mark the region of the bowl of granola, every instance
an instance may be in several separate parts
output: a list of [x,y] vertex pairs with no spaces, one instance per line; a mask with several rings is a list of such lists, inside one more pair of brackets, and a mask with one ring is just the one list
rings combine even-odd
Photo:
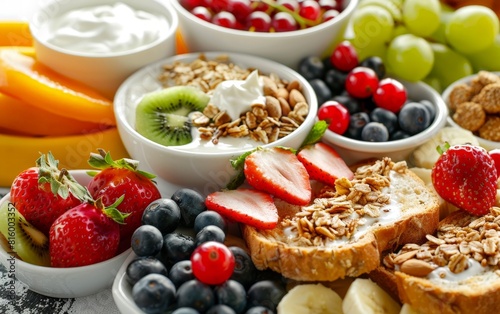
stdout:
[[443,93],[442,97],[449,109],[450,114],[447,119],[447,123],[454,127],[464,129],[472,132],[477,139],[480,146],[488,150],[500,148],[500,72],[479,71],[478,73],[462,78],[448,86]]
[[133,159],[139,160],[141,164],[166,183],[195,189],[205,195],[227,185],[237,173],[230,161],[257,147],[280,146],[299,148],[314,124],[318,106],[315,92],[306,80],[294,70],[274,61],[244,54],[217,52],[180,54],[151,64],[133,74],[119,87],[114,100],[114,106],[118,130],[125,147]]

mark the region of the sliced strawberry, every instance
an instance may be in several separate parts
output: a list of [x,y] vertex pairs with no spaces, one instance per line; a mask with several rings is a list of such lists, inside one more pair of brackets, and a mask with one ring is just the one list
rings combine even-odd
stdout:
[[277,147],[266,149],[257,149],[245,158],[244,169],[245,178],[250,185],[256,189],[269,193],[291,204],[298,205],[306,205],[310,203],[311,199],[311,186],[308,173],[304,166],[293,152],[288,149]]
[[251,189],[243,188],[235,190],[229,190],[219,191],[209,194],[206,198],[205,202],[207,209],[215,211],[222,215],[235,221],[261,229],[272,229],[277,225],[278,219],[278,212],[271,195],[267,193]]
[[339,154],[330,146],[319,141],[318,143],[304,147],[297,155],[297,157],[304,165],[311,179],[316,180],[334,187],[336,178],[345,177],[350,180],[354,178],[354,174]]
[[471,145],[456,145],[448,148],[439,158],[436,162],[432,170],[431,175],[433,185],[438,194],[446,201],[475,215],[483,215],[489,212],[490,208],[496,203],[497,183],[498,176],[494,161],[485,149]]

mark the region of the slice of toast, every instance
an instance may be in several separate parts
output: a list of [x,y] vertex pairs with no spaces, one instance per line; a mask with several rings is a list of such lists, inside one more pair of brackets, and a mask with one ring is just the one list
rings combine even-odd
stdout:
[[427,236],[428,241],[421,245],[411,244],[404,245],[398,252],[387,254],[383,259],[383,263],[374,271],[370,273],[370,277],[403,303],[408,303],[417,313],[472,313],[476,314],[487,313],[497,313],[500,307],[500,208],[493,207],[488,215],[478,217],[461,210],[452,213],[440,222],[436,234]]
[[242,233],[257,269],[269,268],[280,273],[285,277],[300,281],[331,281],[346,277],[355,277],[369,272],[380,266],[381,252],[390,249],[394,249],[405,243],[424,241],[426,234],[434,232],[439,222],[439,205],[437,195],[428,188],[419,177],[408,169],[405,162],[394,163],[389,157],[356,167],[354,180],[340,178],[336,181],[335,188],[322,188],[311,205],[301,207],[292,205],[276,200],[280,218],[277,228],[269,230],[261,230],[248,226],[243,226]]

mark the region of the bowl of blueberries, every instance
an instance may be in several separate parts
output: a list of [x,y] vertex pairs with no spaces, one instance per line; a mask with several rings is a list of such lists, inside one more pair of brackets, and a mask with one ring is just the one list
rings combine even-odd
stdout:
[[322,139],[332,146],[349,165],[373,158],[389,157],[395,161],[407,159],[410,153],[417,147],[433,137],[447,123],[448,109],[440,94],[427,84],[420,82],[411,82],[388,75],[382,59],[375,55],[358,61],[357,52],[348,40],[337,45],[330,56],[323,58],[312,56],[304,58],[299,62],[298,71],[308,81],[315,91],[318,101],[317,119],[328,121],[328,128]]
[[152,313],[190,314],[205,313],[265,313],[276,313],[277,305],[286,292],[286,285],[280,275],[271,271],[260,271],[254,266],[243,239],[239,235],[238,225],[228,220],[215,211],[207,210],[204,196],[195,190],[188,188],[180,188],[171,192],[170,197],[163,197],[152,202],[144,211],[140,227],[133,233],[131,241],[131,252],[120,268],[113,284],[112,290],[114,301],[121,313],[137,314]]

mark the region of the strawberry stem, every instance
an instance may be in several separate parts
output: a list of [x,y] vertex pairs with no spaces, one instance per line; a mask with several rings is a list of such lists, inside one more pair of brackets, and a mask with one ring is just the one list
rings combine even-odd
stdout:
[[112,204],[106,208],[102,202],[102,198],[97,199],[94,204],[95,204],[96,208],[97,208],[101,209],[104,213],[106,215],[112,219],[116,222],[120,224],[125,224],[124,219],[128,217],[131,213],[124,213],[120,212],[117,208],[121,203],[124,199],[124,195],[122,195]]
[[[127,169],[135,172],[140,174],[149,179],[153,179],[156,177],[155,175],[142,170],[138,170],[139,161],[127,158],[123,158],[115,161],[111,156],[110,152],[107,152],[99,148],[98,151],[100,153],[91,153],[88,161],[89,165],[94,168],[102,170],[108,168]],[[96,175],[99,171],[88,171],[87,173],[92,177]]]

